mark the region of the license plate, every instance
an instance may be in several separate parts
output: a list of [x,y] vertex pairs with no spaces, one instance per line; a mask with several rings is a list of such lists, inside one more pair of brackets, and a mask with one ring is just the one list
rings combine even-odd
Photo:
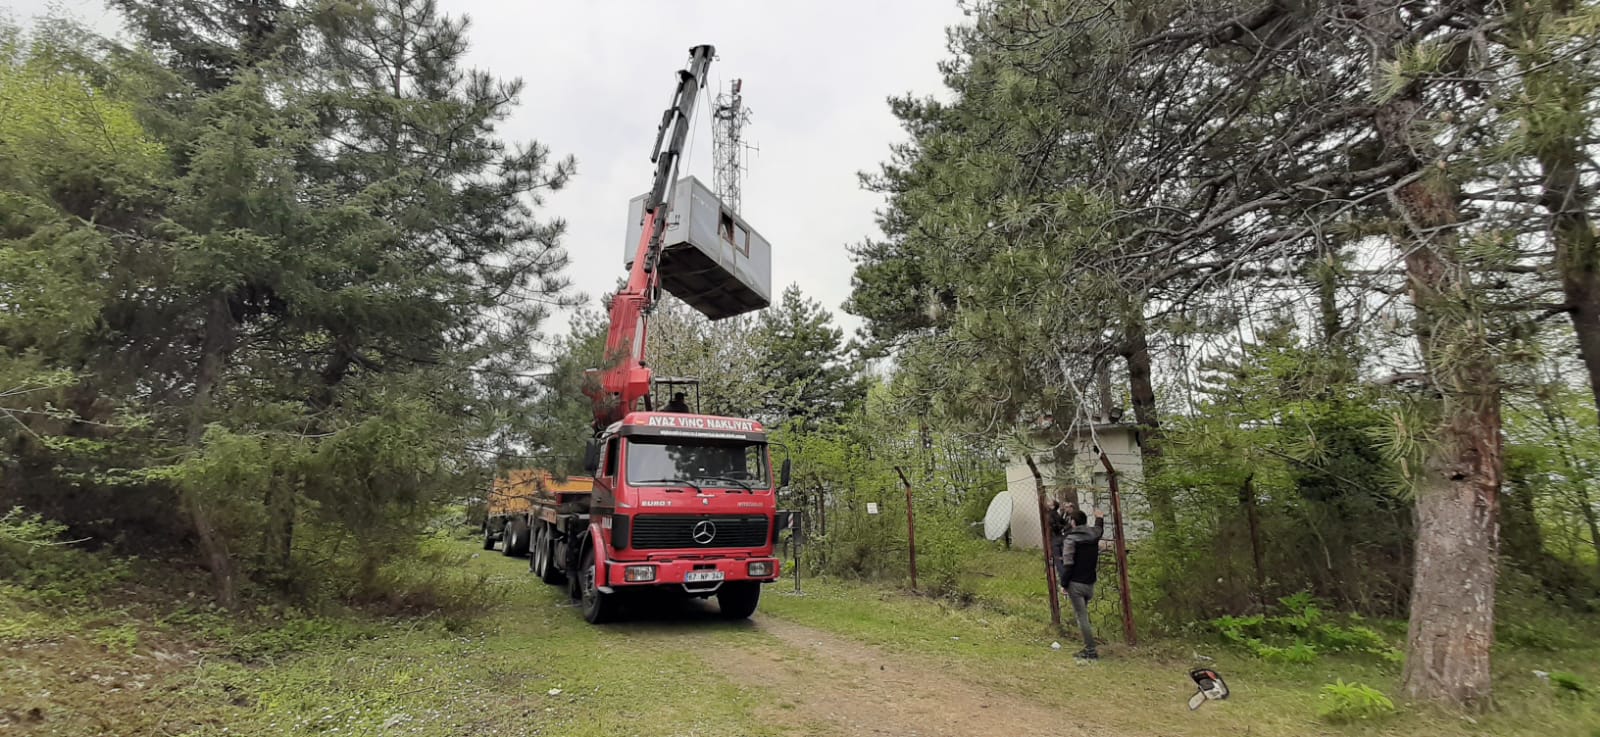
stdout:
[[722,581],[724,578],[724,572],[717,570],[702,570],[700,571],[690,571],[685,574],[685,583],[696,583]]

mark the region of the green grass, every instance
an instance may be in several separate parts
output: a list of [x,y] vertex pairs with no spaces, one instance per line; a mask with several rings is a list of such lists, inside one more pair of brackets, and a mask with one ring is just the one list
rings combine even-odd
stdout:
[[489,613],[465,625],[431,616],[381,619],[355,614],[316,616],[279,612],[235,620],[207,607],[174,606],[159,616],[131,608],[77,614],[69,627],[53,627],[22,598],[0,595],[0,612],[30,611],[20,628],[7,619],[7,629],[30,630],[9,642],[29,644],[26,649],[0,647],[0,726],[10,720],[26,734],[219,735],[461,735],[465,734],[622,735],[775,735],[783,733],[765,713],[761,684],[732,683],[705,663],[720,647],[765,639],[755,628],[713,621],[647,622],[596,628],[585,623],[561,590],[540,584],[526,573],[526,562],[488,554],[468,559],[473,551],[463,544],[454,564],[500,590]]
[[[1572,735],[1600,737],[1600,699],[1563,697],[1565,691],[1533,676],[1534,670],[1571,672],[1590,683],[1600,677],[1600,641],[1592,631],[1560,634],[1569,647],[1559,652],[1500,647],[1495,654],[1496,710],[1468,719],[1402,703],[1393,717],[1348,728],[1319,721],[1321,687],[1339,679],[1370,684],[1391,695],[1398,694],[1400,667],[1370,658],[1327,655],[1305,664],[1268,663],[1212,639],[1148,641],[1136,650],[1120,646],[1114,604],[1102,607],[1097,633],[1115,643],[1102,648],[1102,661],[1091,665],[1075,663],[1070,609],[1063,604],[1068,633],[1059,636],[1050,629],[1041,562],[1036,554],[996,551],[975,560],[973,568],[995,575],[969,575],[976,604],[962,606],[861,583],[806,578],[803,596],[768,596],[762,610],[781,618],[858,639],[898,654],[926,659],[932,667],[956,671],[974,682],[998,684],[1006,691],[1074,712],[1092,708],[1095,725],[1134,734],[1197,735],[1236,734],[1269,735],[1358,734],[1444,736],[1467,735]],[[1202,663],[1223,673],[1234,694],[1227,702],[1212,702],[1191,714],[1181,704],[1193,690],[1187,671]],[[1062,650],[1050,650],[1051,642],[1061,642]],[[1544,629],[1562,626],[1538,623]]]
[[[561,591],[532,581],[523,560],[510,560],[459,541],[439,550],[409,575],[445,600],[466,601],[461,585],[488,590],[482,614],[469,618],[260,609],[245,617],[228,616],[178,592],[202,579],[150,591],[128,584],[90,605],[51,608],[18,587],[0,588],[0,731],[32,736],[94,734],[208,737],[227,735],[747,735],[751,737],[827,733],[840,729],[760,681],[728,677],[715,660],[728,647],[779,657],[784,643],[757,625],[724,623],[691,606],[683,613],[597,628],[585,624]],[[1073,639],[1050,631],[1036,556],[995,551],[977,557],[967,578],[976,603],[962,606],[871,585],[806,578],[803,596],[794,596],[789,578],[766,590],[759,616],[828,631],[886,652],[902,672],[923,669],[1042,706],[1112,735],[1419,735],[1423,737],[1600,735],[1600,698],[1552,682],[1600,683],[1600,647],[1590,630],[1572,622],[1525,621],[1561,649],[1501,645],[1496,652],[1497,710],[1471,721],[1398,702],[1396,714],[1347,726],[1323,722],[1325,684],[1359,682],[1396,697],[1399,668],[1371,658],[1324,656],[1309,664],[1268,663],[1209,639],[1104,647],[1102,662],[1086,665],[1072,660]],[[1182,705],[1193,689],[1185,673],[1201,661],[1226,675],[1234,697],[1190,713]],[[1535,669],[1561,675],[1548,681],[1533,676]],[[803,657],[775,667],[805,667]]]

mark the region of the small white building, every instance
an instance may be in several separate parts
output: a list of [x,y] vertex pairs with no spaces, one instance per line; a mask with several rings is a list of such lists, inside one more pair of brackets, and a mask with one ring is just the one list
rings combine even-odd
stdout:
[[[1152,528],[1143,491],[1143,468],[1136,424],[1097,418],[1094,424],[1074,427],[1062,441],[1062,431],[1047,418],[1033,426],[1008,452],[1006,468],[1007,488],[1012,500],[1011,541],[1012,547],[1041,548],[1043,544],[1036,483],[1024,457],[1031,455],[1039,470],[1048,497],[1065,502],[1075,497],[1086,513],[1097,507],[1107,511],[1107,538],[1114,536],[1108,475],[1096,449],[1101,449],[1117,472],[1124,527],[1130,542],[1148,535]],[[1057,468],[1057,456],[1072,458],[1069,468]],[[1056,446],[1064,442],[1069,453],[1058,453]]]

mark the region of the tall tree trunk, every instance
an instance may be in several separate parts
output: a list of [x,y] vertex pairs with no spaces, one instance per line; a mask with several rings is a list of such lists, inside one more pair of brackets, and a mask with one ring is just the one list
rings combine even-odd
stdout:
[[[195,390],[187,432],[187,443],[197,449],[201,444],[216,385],[221,375],[233,337],[235,327],[226,296],[218,295],[212,298],[208,308],[195,382]],[[231,610],[237,607],[235,573],[226,545],[198,491],[180,487],[181,502],[198,538],[202,554],[212,575],[218,603]]]
[[1256,592],[1258,599],[1264,600],[1265,586],[1265,578],[1263,545],[1260,535],[1260,525],[1252,474],[1246,476],[1239,490],[1239,502],[1246,515],[1256,584]]
[[[1594,206],[1594,188],[1584,186],[1579,166],[1586,159],[1581,142],[1588,134],[1589,118],[1582,113],[1597,86],[1580,59],[1558,57],[1564,47],[1545,35],[1571,17],[1579,3],[1563,0],[1544,6],[1522,1],[1509,4],[1517,62],[1525,76],[1522,85],[1542,103],[1555,107],[1560,114],[1533,113],[1533,102],[1524,107],[1520,122],[1528,128],[1525,139],[1533,144],[1533,153],[1541,172],[1540,204],[1551,216],[1549,232],[1555,248],[1554,261],[1596,408],[1600,411],[1600,240],[1590,213]],[[1595,549],[1600,554],[1600,522],[1582,487],[1582,513],[1589,527]]]
[[1109,423],[1114,403],[1112,392],[1112,386],[1110,378],[1110,368],[1111,360],[1107,357],[1100,357],[1095,360],[1095,371],[1099,404],[1098,414]]
[[[1160,440],[1161,428],[1156,406],[1152,375],[1152,361],[1148,346],[1145,326],[1142,320],[1131,320],[1126,328],[1126,339],[1122,354],[1128,364],[1130,396],[1139,433],[1139,444],[1146,480],[1158,471],[1161,458]],[[1176,530],[1175,511],[1169,494],[1155,485],[1142,484],[1151,511],[1154,525],[1158,533]]]
[[1538,154],[1543,182],[1541,203],[1551,214],[1550,233],[1555,246],[1555,264],[1560,277],[1566,305],[1577,340],[1581,358],[1589,379],[1594,402],[1600,411],[1600,240],[1588,211],[1593,197],[1582,184],[1578,167],[1582,154],[1570,138],[1563,145],[1542,148]]
[[[1431,384],[1443,395],[1439,422],[1421,467],[1412,472],[1417,488],[1416,560],[1402,692],[1409,698],[1467,708],[1486,708],[1491,694],[1490,659],[1493,636],[1498,544],[1497,513],[1502,466],[1499,382],[1482,318],[1474,308],[1474,286],[1457,253],[1458,194],[1443,176],[1429,176],[1415,152],[1429,146],[1425,136],[1413,136],[1413,127],[1427,122],[1420,82],[1414,82],[1378,106],[1373,122],[1386,159],[1407,162],[1407,175],[1395,193],[1393,206],[1405,227],[1398,244],[1403,251],[1421,355]],[[1374,57],[1374,74],[1393,61],[1407,31],[1394,0],[1361,0]]]
[[1080,499],[1074,474],[1075,458],[1075,447],[1071,439],[1065,439],[1054,446],[1051,450],[1052,480],[1056,488],[1056,498],[1077,508],[1080,503]]

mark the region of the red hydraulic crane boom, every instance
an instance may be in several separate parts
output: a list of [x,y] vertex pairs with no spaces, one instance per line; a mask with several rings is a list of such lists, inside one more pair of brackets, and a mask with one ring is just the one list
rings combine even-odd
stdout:
[[669,205],[668,196],[688,136],[698,92],[704,87],[714,49],[710,44],[691,48],[688,68],[679,71],[677,86],[672,103],[663,113],[651,159],[656,166],[654,182],[645,203],[643,228],[626,286],[612,298],[605,359],[602,368],[586,370],[584,392],[592,399],[594,407],[594,429],[598,432],[635,410],[642,397],[648,404],[653,372],[645,362],[647,318],[660,294],[660,274],[657,268]]

